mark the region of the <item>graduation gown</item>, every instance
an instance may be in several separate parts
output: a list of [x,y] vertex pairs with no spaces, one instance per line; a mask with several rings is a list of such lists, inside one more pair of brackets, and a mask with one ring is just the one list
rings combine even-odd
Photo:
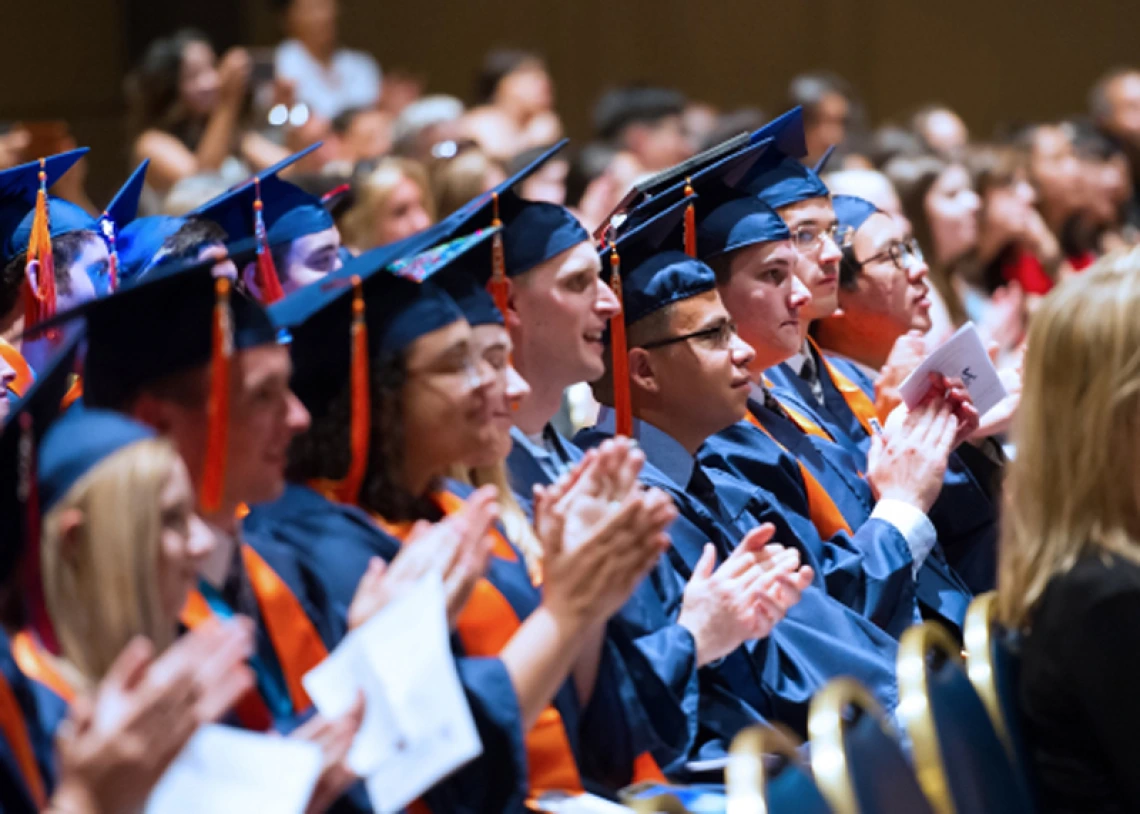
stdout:
[[[472,611],[471,618],[482,619],[478,625],[465,625],[463,613],[453,645],[475,717],[490,718],[486,723],[511,724],[508,739],[499,731],[490,735],[503,746],[493,747],[484,739],[483,767],[462,770],[474,782],[466,794],[470,810],[488,810],[521,806],[533,780],[579,775],[575,781],[588,790],[613,791],[632,781],[640,753],[636,739],[631,737],[623,707],[629,684],[621,681],[623,668],[616,650],[606,649],[590,704],[582,709],[573,682],[567,679],[535,729],[523,736],[517,702],[503,664],[492,656],[513,633],[514,627],[537,607],[542,596],[531,583],[522,557],[498,530],[500,540],[485,578],[477,588],[475,598],[484,614]],[[356,508],[332,503],[308,488],[293,485],[276,503],[255,508],[247,519],[248,525],[294,547],[318,572],[338,605],[346,609],[371,556],[393,559],[401,544],[393,535],[384,532],[368,514]],[[456,501],[465,498],[472,489],[450,481],[446,489]],[[568,752],[570,766],[554,766],[562,745]],[[465,671],[464,663],[481,664],[478,670]],[[512,763],[508,768],[489,765],[489,761]],[[335,539],[336,556],[326,549]],[[511,805],[489,800],[511,798]],[[484,679],[473,687],[466,681]]]
[[[806,739],[808,706],[813,695],[830,679],[844,675],[854,677],[866,686],[886,710],[894,712],[898,697],[894,669],[897,646],[893,638],[863,617],[828,596],[818,571],[815,584],[804,591],[802,598],[764,640],[745,643],[744,648],[760,675],[762,691],[768,696],[772,719],[785,724]],[[673,541],[669,556],[677,572],[688,580],[708,540],[716,546],[719,561],[723,561],[758,520],[745,511],[733,518],[720,502],[715,486],[702,466],[673,440],[643,422],[635,421],[635,433],[652,467],[643,468],[642,481],[670,493],[687,524],[670,529]],[[612,437],[612,428],[602,425],[580,432],[574,441],[585,449]],[[688,458],[687,463],[679,460],[678,450]],[[685,473],[672,471],[688,467]]]
[[[960,630],[972,593],[948,564],[937,542],[919,570],[916,580],[901,581],[900,570],[913,575],[913,561],[905,540],[894,526],[871,515],[876,501],[856,459],[838,443],[803,431],[784,410],[779,412],[754,399],[749,401],[750,420],[741,421],[709,439],[699,452],[701,463],[715,472],[712,476],[724,497],[738,490],[729,481],[735,476],[761,489],[788,520],[794,533],[823,565],[808,561],[825,575],[828,593],[898,637],[913,620],[919,607],[924,617],[936,619],[953,629]],[[829,539],[822,539],[828,522],[856,532],[840,530]],[[839,517],[821,519],[819,503]]]
[[[947,561],[971,592],[976,594],[991,590],[996,586],[996,563],[998,532],[998,491],[1001,467],[972,445],[963,444],[950,457],[942,490],[929,513]],[[865,470],[872,436],[850,404],[861,396],[874,401],[874,382],[848,360],[823,356],[813,344],[808,343],[816,361],[825,400],[822,406],[812,397],[810,385],[785,363],[768,370],[764,374],[773,382],[781,400],[787,399],[827,430],[855,459],[861,470]],[[843,393],[855,389],[860,393]]]
[[66,703],[45,687],[28,678],[21,672],[12,656],[7,635],[0,630],[0,811],[21,814],[40,811],[54,788],[56,777],[56,764],[54,750],[54,734],[66,712]]
[[[733,738],[744,728],[773,720],[769,694],[763,691],[755,663],[742,650],[697,670],[694,640],[688,630],[675,622],[680,609],[685,582],[667,557],[662,558],[607,627],[607,639],[621,650],[636,692],[627,705],[632,720],[640,720],[644,732],[651,733],[652,753],[670,778],[684,780],[690,777],[685,764],[691,760],[715,759],[725,756]],[[507,462],[512,491],[529,514],[534,485],[550,485],[552,475],[537,461],[531,449],[516,438]],[[582,450],[550,429],[548,433],[562,467],[581,459]],[[702,533],[680,516],[669,530],[674,539],[683,527],[687,535],[698,536]]]

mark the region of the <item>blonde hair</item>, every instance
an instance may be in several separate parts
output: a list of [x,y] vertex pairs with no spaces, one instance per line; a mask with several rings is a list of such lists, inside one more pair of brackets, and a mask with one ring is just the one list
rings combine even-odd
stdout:
[[406,178],[414,182],[420,189],[426,210],[433,220],[435,219],[433,200],[426,172],[421,164],[413,160],[394,156],[388,156],[380,160],[374,168],[356,183],[356,201],[340,218],[337,224],[345,245],[362,252],[378,245],[374,233],[377,212],[384,207],[398,184]]
[[497,169],[505,175],[505,171],[484,152],[476,147],[468,147],[452,158],[438,158],[430,165],[429,172],[432,194],[439,218],[443,218],[453,213],[466,203],[486,191],[488,175],[491,171]]
[[509,541],[517,547],[522,553],[532,580],[537,583],[541,580],[542,566],[542,548],[529,519],[516,499],[510,486],[505,463],[500,462],[491,466],[470,468],[460,466],[455,468],[451,475],[455,479],[477,488],[487,485],[494,485],[498,490],[498,503],[500,511],[500,520]]
[[1008,627],[1025,628],[1032,624],[1032,613],[1051,578],[1070,569],[1082,555],[1097,553],[1117,555],[1140,562],[1140,515],[1137,510],[1137,473],[1134,453],[1140,446],[1140,308],[1140,250],[1106,256],[1090,270],[1058,287],[1042,304],[1030,327],[1021,401],[1013,432],[1018,454],[1009,471],[999,561],[999,617]]
[[[161,494],[180,459],[169,441],[149,438],[132,444],[107,457],[82,477],[44,518],[42,540],[44,589],[48,609],[61,646],[63,658],[86,684],[98,683],[127,643],[138,634],[149,638],[159,653],[173,642],[177,627],[163,610],[158,576],[162,528]],[[62,524],[65,515],[75,510],[83,514],[76,538],[64,539]]]

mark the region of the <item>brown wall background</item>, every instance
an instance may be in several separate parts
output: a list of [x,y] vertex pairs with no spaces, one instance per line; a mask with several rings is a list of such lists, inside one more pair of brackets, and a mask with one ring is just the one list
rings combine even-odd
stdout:
[[[558,105],[571,136],[587,138],[591,105],[607,84],[639,79],[668,84],[720,106],[758,105],[769,113],[780,112],[788,79],[813,67],[834,70],[849,79],[862,94],[872,121],[877,123],[926,101],[940,100],[958,109],[976,134],[987,137],[1002,122],[1042,119],[1083,111],[1088,88],[1100,73],[1118,64],[1139,63],[1140,2],[1133,0],[838,0],[412,0],[342,0],[342,38],[350,45],[372,51],[385,69],[403,68],[427,77],[429,90],[469,97],[475,69],[486,50],[497,45],[530,48],[546,55],[557,86]],[[239,42],[270,45],[277,37],[276,21],[265,0],[0,0],[0,15],[7,35],[0,53],[0,121],[27,118],[64,118],[98,157],[89,171],[94,200],[101,203],[127,170],[121,89],[123,75],[152,37],[187,21],[206,29],[222,47]]]

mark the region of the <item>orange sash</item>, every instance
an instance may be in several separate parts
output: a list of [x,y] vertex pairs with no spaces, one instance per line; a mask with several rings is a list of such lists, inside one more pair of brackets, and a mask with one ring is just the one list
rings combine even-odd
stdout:
[[827,430],[816,423],[806,415],[780,398],[774,390],[774,386],[768,378],[763,376],[763,384],[767,389],[772,398],[776,400],[792,422],[804,433],[830,441],[834,441],[834,437]]
[[33,635],[26,631],[21,631],[11,638],[11,647],[12,655],[22,673],[29,678],[49,688],[68,704],[74,700],[75,690],[63,677],[50,661]]
[[61,406],[62,410],[66,410],[82,397],[83,393],[83,379],[79,376],[75,376],[61,402]]
[[[526,736],[530,793],[532,797],[548,791],[581,793],[583,789],[576,762],[559,711],[551,704],[540,715],[534,726]],[[458,620],[458,631],[466,653],[474,657],[496,657],[521,625],[520,621],[506,597],[486,578],[480,578]],[[493,554],[503,559],[517,562],[518,556],[497,529],[492,529],[494,540]],[[447,516],[463,506],[463,500],[450,492],[439,492],[432,497]],[[411,528],[411,523],[390,523],[376,515],[372,517],[383,530],[401,541],[405,540]]]
[[809,341],[821,360],[828,373],[850,409],[870,438],[875,435],[871,419],[877,421],[881,420],[873,403],[863,390],[835,367],[822,352],[813,340],[809,337]]
[[9,384],[9,389],[18,397],[22,398],[34,382],[35,378],[30,366],[19,351],[7,341],[0,339],[0,356],[12,367],[16,374],[16,378]]
[[[243,562],[257,600],[259,609],[287,686],[295,714],[305,712],[312,704],[302,684],[303,676],[327,657],[327,649],[300,603],[286,584],[251,546],[243,544],[241,549]],[[182,613],[182,621],[189,629],[214,616],[214,612],[200,592],[193,590]],[[244,709],[256,721],[261,713],[251,702]],[[244,724],[243,706],[239,702],[238,713]],[[268,719],[268,711],[264,709],[264,715]]]
[[[850,534],[852,530],[827,491],[797,457],[797,463],[806,489],[810,518],[823,540],[829,539],[841,530]],[[750,410],[746,416],[747,420],[762,431],[786,452],[788,451],[763,425]],[[829,438],[825,433],[822,437]]]
[[46,792],[32,746],[27,724],[14,693],[4,677],[0,674],[0,731],[13,753],[30,795],[38,810],[45,809],[47,802]]

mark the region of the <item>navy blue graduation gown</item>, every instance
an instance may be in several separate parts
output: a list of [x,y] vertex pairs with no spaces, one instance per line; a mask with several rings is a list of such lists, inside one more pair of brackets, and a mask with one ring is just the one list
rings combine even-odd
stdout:
[[[972,592],[948,565],[938,543],[919,570],[917,582],[903,583],[906,595],[889,591],[901,568],[910,574],[914,563],[898,530],[883,520],[870,518],[876,502],[855,458],[839,444],[807,434],[786,417],[751,399],[748,409],[773,437],[744,420],[710,438],[698,453],[702,464],[717,473],[711,476],[727,494],[734,489],[728,481],[735,476],[763,489],[793,525],[793,532],[812,549],[820,552],[829,594],[866,616],[897,637],[913,621],[917,603],[924,617],[936,619],[953,629],[960,630]],[[798,467],[802,465],[824,488],[854,535],[841,532],[828,540],[820,540],[811,521],[807,490]],[[844,587],[856,589],[854,603]],[[900,555],[899,542],[905,552],[905,561]]]
[[[50,690],[22,674],[11,654],[8,636],[0,629],[0,673],[10,688],[26,725],[29,742],[42,780],[45,793],[50,796],[55,784],[57,769],[54,747],[54,735],[66,714],[66,703]],[[37,812],[31,791],[27,786],[13,749],[0,732],[0,812],[16,814]]]
[[[789,726],[801,736],[807,738],[807,714],[811,698],[829,679],[846,675],[860,680],[887,710],[894,711],[898,696],[894,668],[897,646],[894,639],[865,618],[828,596],[817,572],[816,584],[805,590],[801,600],[764,640],[746,643],[744,647],[760,677],[761,692],[767,696],[771,719]],[[744,513],[739,517],[730,517],[713,495],[708,505],[692,494],[688,483],[679,483],[655,467],[647,466],[642,473],[643,483],[660,488],[672,496],[685,523],[672,527],[671,563],[684,580],[689,579],[707,541],[717,548],[718,561],[723,561],[758,520]],[[574,441],[584,448],[594,447],[612,435],[595,428],[579,432]],[[653,447],[642,438],[640,443],[651,463],[655,457]],[[694,470],[701,465],[693,460]]]
[[[607,627],[607,639],[621,650],[637,696],[628,699],[631,719],[640,721],[644,731],[652,733],[650,749],[670,779],[687,780],[686,762],[723,757],[739,730],[772,719],[770,700],[761,687],[756,665],[742,650],[698,670],[694,642],[688,630],[677,624],[685,583],[667,558],[662,558]],[[552,480],[523,445],[515,442],[507,462],[512,489],[529,514],[534,485],[548,485]],[[553,435],[563,463],[574,463],[583,453],[566,439]],[[675,536],[688,521],[679,517],[669,532]],[[695,528],[687,533],[700,534]]]
[[[976,594],[991,590],[996,586],[999,484],[1002,467],[972,445],[963,444],[950,457],[942,490],[929,515],[936,529],[946,560],[969,589]],[[822,406],[812,397],[810,386],[785,363],[768,370],[765,374],[777,388],[781,399],[787,398],[826,429],[838,443],[851,453],[861,469],[865,469],[871,440],[823,365],[818,365],[825,400]],[[844,359],[828,357],[828,361],[873,399],[874,383],[855,365]]]

